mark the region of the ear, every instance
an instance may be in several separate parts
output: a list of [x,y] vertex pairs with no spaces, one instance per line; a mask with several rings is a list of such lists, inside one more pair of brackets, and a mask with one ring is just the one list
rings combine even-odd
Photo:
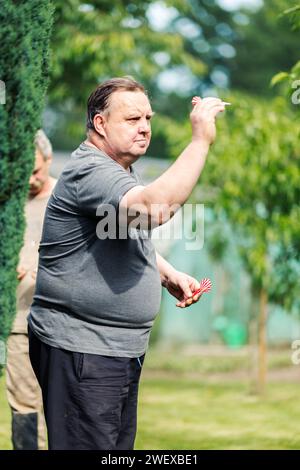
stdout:
[[51,165],[52,163],[52,155],[49,157],[48,157],[46,161],[48,169]]
[[105,130],[106,118],[104,114],[96,114],[94,117],[93,121],[94,127],[96,131],[101,137],[105,137],[106,135]]

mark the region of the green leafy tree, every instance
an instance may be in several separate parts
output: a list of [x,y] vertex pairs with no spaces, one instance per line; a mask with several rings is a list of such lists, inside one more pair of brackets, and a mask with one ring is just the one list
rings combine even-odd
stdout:
[[[187,112],[186,95],[201,94],[209,87],[216,86],[225,89],[231,87],[262,96],[276,94],[270,86],[271,77],[279,70],[288,70],[295,61],[298,53],[297,37],[289,30],[287,18],[280,18],[281,11],[289,4],[286,0],[274,0],[264,3],[264,7],[255,12],[247,9],[228,12],[215,0],[200,2],[192,0],[165,0],[163,4],[171,19],[164,27],[158,27],[150,14],[154,6],[161,3],[148,0],[119,0],[115,2],[93,0],[87,4],[77,0],[54,0],[56,9],[52,47],[52,73],[49,94],[49,104],[54,107],[56,128],[53,132],[54,143],[64,148],[73,148],[84,136],[84,110],[87,96],[96,83],[109,76],[130,74],[143,82],[149,90],[156,111],[183,123]],[[149,154],[167,157],[167,141],[163,129],[155,126]],[[161,73],[177,72],[178,87],[171,92],[160,88]],[[190,76],[190,87],[186,82]]]
[[[292,2],[285,0],[270,0],[264,2],[263,7],[257,11],[252,13],[241,11],[236,17],[239,22],[235,28],[235,40],[233,44],[236,51],[236,56],[228,60],[227,64],[231,79],[231,84],[232,88],[259,96],[276,96],[276,92],[270,86],[270,82],[273,76],[279,71],[289,70],[299,57],[299,49],[298,38],[290,28],[287,15],[282,15],[283,10],[290,6]],[[242,22],[238,19],[241,15]]]
[[[226,89],[230,87],[261,96],[275,96],[276,92],[270,87],[270,81],[273,75],[280,69],[284,70],[290,68],[298,56],[298,40],[288,26],[288,18],[280,13],[290,4],[287,0],[279,0],[265,1],[262,7],[254,11],[249,8],[237,9],[233,11],[227,11],[219,5],[219,2],[214,0],[199,2],[191,0],[166,0],[165,4],[173,11],[173,18],[165,30],[181,34],[187,51],[194,57],[202,61],[206,67],[206,73],[202,76],[194,76],[191,82],[191,89],[185,94],[202,94],[208,88],[216,86],[220,89]],[[158,103],[161,109],[173,102],[162,96]],[[178,105],[174,108],[170,105],[166,115],[173,116],[178,115]]]
[[[226,117],[218,119],[218,136],[210,154],[200,184],[200,201],[211,205],[220,222],[225,218],[231,225],[234,231],[237,246],[251,279],[253,292],[260,302],[259,311],[257,316],[259,323],[259,382],[261,391],[264,386],[266,374],[266,332],[267,306],[268,302],[279,303],[289,309],[298,305],[300,292],[299,281],[299,263],[294,261],[300,259],[300,210],[298,202],[300,198],[299,180],[300,176],[300,129],[293,112],[286,100],[282,97],[266,101],[239,94],[235,94],[226,98],[232,102],[232,109],[227,110]],[[166,122],[169,145],[174,159],[190,136],[190,126],[188,122],[176,130]]]
[[[290,71],[285,70],[285,71],[282,70],[278,73],[272,78],[271,83],[273,86],[279,83],[283,83],[287,95],[291,97],[292,104],[296,105],[300,105],[300,67],[299,52],[297,49],[297,61],[293,66]],[[294,33],[300,31],[300,4],[299,4],[283,12],[282,16],[287,17],[292,25],[292,30]],[[295,37],[297,37],[295,33]]]
[[178,32],[158,31],[153,32],[147,13],[151,0],[123,0],[113,1],[93,0],[87,4],[79,0],[54,0],[55,13],[52,42],[52,71],[51,84],[49,90],[52,102],[63,99],[71,99],[85,105],[86,98],[97,82],[108,77],[128,74],[133,75],[147,84],[150,88],[154,86],[157,75],[165,66],[159,54],[168,53],[168,61],[173,65],[183,64],[187,66],[197,75],[203,74],[204,68],[203,62],[189,54],[184,48],[184,40]]
[[121,0],[113,2],[92,0],[87,4],[79,0],[54,0],[55,10],[53,33],[51,43],[52,56],[51,79],[48,96],[48,102],[55,115],[55,122],[52,134],[54,144],[58,143],[60,148],[73,148],[84,138],[86,100],[95,85],[108,77],[130,75],[143,82],[155,103],[159,103],[160,97],[155,100],[158,74],[167,67],[185,66],[198,77],[204,75],[205,67],[203,62],[187,51],[182,36],[177,31],[158,31],[153,29],[148,13],[149,7],[153,2],[149,0],[138,1],[134,0],[129,1]]
[[5,340],[10,331],[15,312],[15,293],[17,282],[16,268],[18,263],[18,257],[23,241],[24,221],[23,210],[28,191],[28,182],[34,162],[34,137],[36,130],[40,127],[48,74],[48,57],[49,39],[52,22],[52,6],[50,0],[30,0],[19,2],[8,0],[2,0],[0,14],[0,42],[1,46],[0,63],[0,77],[6,86],[6,103],[0,105],[0,206],[0,230],[1,234],[0,247],[0,339]]
[[[300,212],[298,203],[300,195],[298,181],[300,174],[299,156],[300,156],[299,127],[286,100],[279,98],[271,102],[260,102],[240,97],[233,102],[235,108],[223,123],[222,134],[214,149],[214,157],[210,160],[206,172],[210,181],[221,190],[214,203],[220,213],[224,212],[238,235],[237,241],[242,258],[251,277],[253,290],[260,299],[259,316],[259,389],[263,390],[266,377],[266,335],[267,305],[270,301],[281,304],[290,309],[298,301],[300,290],[296,277],[300,266],[279,262],[283,247],[288,250],[293,240],[300,238]],[[283,267],[285,276],[281,276]]]

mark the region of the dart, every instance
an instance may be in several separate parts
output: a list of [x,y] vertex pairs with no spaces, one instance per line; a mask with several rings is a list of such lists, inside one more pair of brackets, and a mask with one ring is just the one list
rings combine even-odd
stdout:
[[211,290],[212,284],[210,280],[211,279],[205,278],[203,279],[202,279],[200,283],[200,287],[194,292],[193,293],[192,297],[194,297],[196,295],[201,294],[201,295],[206,292],[208,292]]
[[[194,106],[200,102],[201,100],[202,99],[198,96],[194,96],[192,99],[192,105]],[[223,100],[222,104],[226,105],[230,105],[232,104],[228,102],[224,102]]]
[[210,280],[211,279],[206,278],[202,279],[200,283],[200,287],[195,291],[193,292],[192,296],[184,301],[182,302],[186,304],[185,306],[189,306],[193,303],[194,297],[200,294],[200,296],[204,293],[208,292],[211,290],[212,284]]

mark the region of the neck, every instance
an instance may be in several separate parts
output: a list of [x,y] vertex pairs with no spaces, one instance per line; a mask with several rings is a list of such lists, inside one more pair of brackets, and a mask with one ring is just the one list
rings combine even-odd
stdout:
[[41,199],[50,196],[55,185],[57,180],[54,178],[50,176],[49,176],[47,180],[45,182],[42,189],[41,190],[38,194],[31,196],[30,195],[30,199]]
[[126,170],[130,173],[130,166],[133,162],[132,157],[124,155],[125,156],[121,158],[113,154],[113,152],[108,148],[107,147],[103,141],[97,134],[93,132],[93,133],[89,132],[87,139],[85,141],[86,144],[104,152],[107,156],[111,158],[119,164]]

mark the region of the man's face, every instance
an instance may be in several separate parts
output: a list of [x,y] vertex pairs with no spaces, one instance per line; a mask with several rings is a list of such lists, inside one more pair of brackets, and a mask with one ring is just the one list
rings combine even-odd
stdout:
[[139,91],[134,92],[122,90],[113,93],[110,97],[109,105],[107,110],[104,114],[102,128],[100,133],[104,138],[107,150],[111,156],[121,157],[126,155],[137,158],[145,153],[150,143],[151,135],[151,128],[150,121],[153,114],[148,98],[143,92]]
[[35,159],[35,165],[31,176],[29,181],[30,187],[29,192],[30,196],[35,196],[41,191],[49,177],[49,168],[51,160],[49,157],[46,161],[38,148],[36,148]]

